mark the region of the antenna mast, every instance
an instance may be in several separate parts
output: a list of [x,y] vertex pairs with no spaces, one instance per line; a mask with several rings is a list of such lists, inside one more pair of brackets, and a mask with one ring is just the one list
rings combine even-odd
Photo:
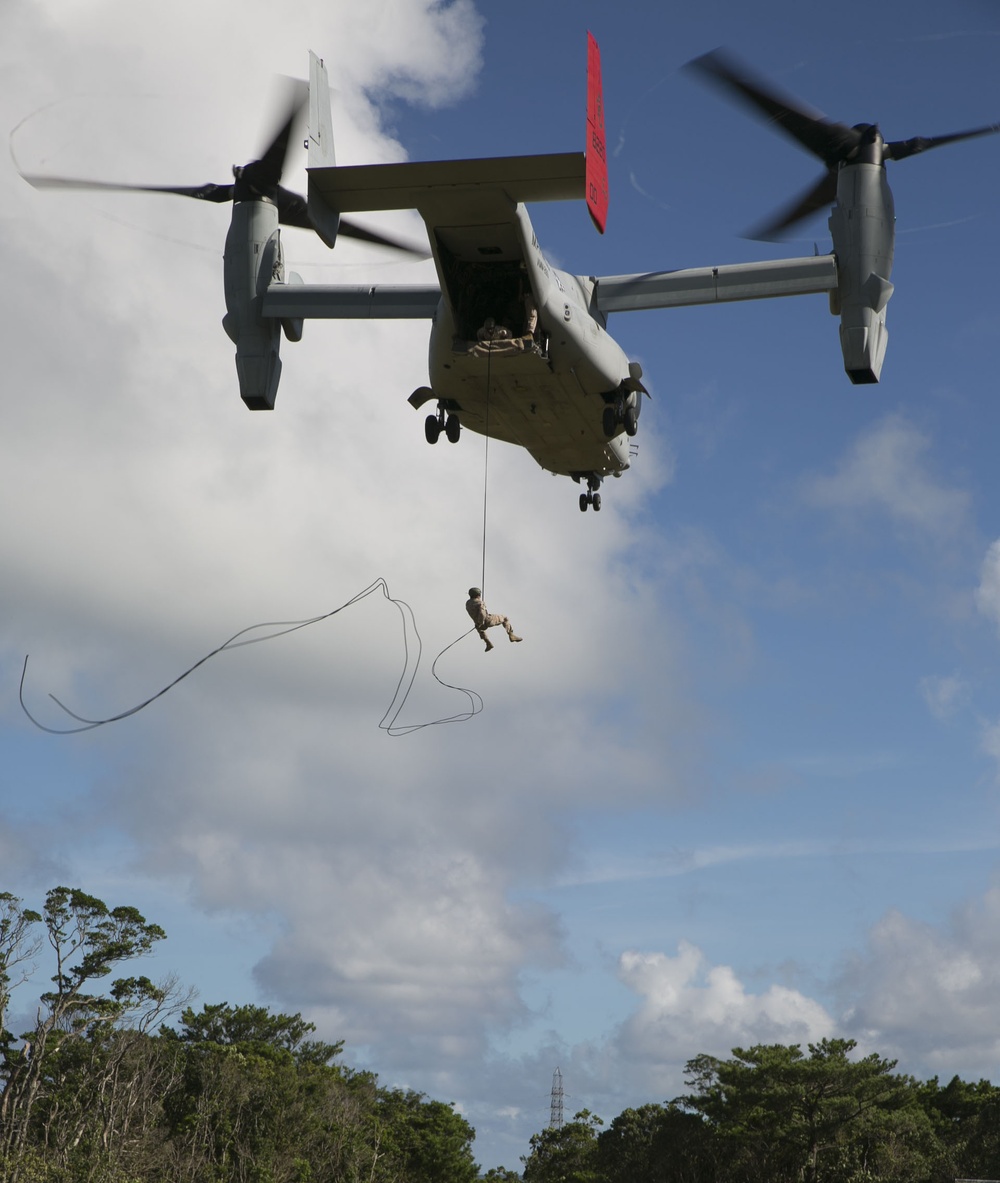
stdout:
[[550,1128],[561,1129],[564,1123],[563,1100],[564,1094],[561,1070],[558,1066],[554,1072],[552,1081],[550,1111]]

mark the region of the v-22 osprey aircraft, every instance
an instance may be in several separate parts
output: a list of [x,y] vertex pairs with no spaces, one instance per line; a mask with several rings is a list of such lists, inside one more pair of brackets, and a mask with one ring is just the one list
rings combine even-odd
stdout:
[[[766,238],[831,203],[832,253],[755,263],[601,277],[572,275],[551,266],[541,251],[525,207],[530,202],[584,199],[595,225],[603,233],[609,203],[599,49],[588,32],[587,145],[582,153],[352,166],[336,165],[327,73],[323,61],[310,52],[307,191],[305,199],[280,185],[289,139],[305,96],[303,83],[272,143],[259,159],[233,169],[233,183],[190,187],[129,185],[26,175],[33,186],[168,192],[234,206],[224,256],[226,331],[234,343],[241,398],[253,410],[273,409],[281,371],[280,338],[299,341],[307,318],[414,318],[430,320],[429,383],[408,397],[414,408],[435,405],[425,421],[425,439],[458,441],[462,428],[521,446],[545,469],[587,485],[579,498],[580,510],[601,508],[601,481],[627,471],[645,389],[641,371],[607,332],[607,317],[618,312],[827,292],[832,313],[840,317],[840,340],[846,373],[853,383],[878,382],[886,349],[885,309],[893,290],[894,210],[884,164],[946,143],[1000,131],[1000,124],[937,137],[885,142],[876,124],[846,127],[774,91],[721,50],[707,54],[688,65],[750,105],[824,161],[825,171],[816,184],[763,230]],[[416,208],[425,224],[440,285],[307,285],[284,265],[280,225],[312,228],[331,249],[341,234],[395,247],[403,244],[347,220],[346,213]]]

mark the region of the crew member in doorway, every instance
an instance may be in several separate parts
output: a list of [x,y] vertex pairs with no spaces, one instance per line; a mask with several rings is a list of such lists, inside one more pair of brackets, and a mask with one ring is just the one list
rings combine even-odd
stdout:
[[511,642],[519,642],[523,639],[514,633],[511,623],[506,616],[490,613],[482,599],[482,593],[480,589],[472,586],[469,590],[469,599],[466,605],[466,610],[474,623],[476,630],[485,643],[485,651],[488,652],[494,648],[485,631],[490,627],[501,626],[505,629]]

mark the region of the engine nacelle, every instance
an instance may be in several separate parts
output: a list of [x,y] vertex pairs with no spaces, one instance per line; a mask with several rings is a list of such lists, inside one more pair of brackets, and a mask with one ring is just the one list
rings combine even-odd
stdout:
[[840,336],[845,369],[853,384],[878,383],[888,338],[885,322],[885,309],[894,289],[889,280],[893,264],[895,221],[893,198],[887,182],[884,165],[871,163],[855,163],[841,166],[838,176],[837,199],[829,220],[837,260],[839,281],[837,290],[831,293],[831,312],[841,317]]
[[227,314],[222,325],[236,347],[236,362],[241,398],[251,410],[273,409],[281,370],[279,350],[281,328],[278,320],[262,318],[260,314],[262,298],[271,282],[284,280],[284,272],[278,224],[278,211],[274,203],[264,200],[243,200],[235,203],[225,248],[224,271]]

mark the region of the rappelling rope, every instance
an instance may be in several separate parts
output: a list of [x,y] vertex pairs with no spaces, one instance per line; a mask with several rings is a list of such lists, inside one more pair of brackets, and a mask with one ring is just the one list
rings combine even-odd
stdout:
[[492,340],[487,353],[486,413],[485,418],[485,439],[486,437],[484,464],[483,512],[482,571],[481,590],[484,600],[486,583],[485,576],[486,562],[488,484],[489,446],[490,437],[489,432],[491,375]]
[[[339,606],[323,614],[299,621],[267,622],[244,628],[201,658],[157,692],[133,707],[114,715],[98,719],[87,718],[75,712],[53,695],[48,696],[64,713],[80,725],[69,728],[53,728],[42,723],[28,710],[24,697],[28,655],[24,661],[19,689],[19,700],[23,711],[36,727],[51,734],[67,735],[80,733],[131,717],[156,701],[216,655],[238,648],[275,639],[326,620],[377,591],[396,607],[402,619],[405,657],[404,666],[390,703],[378,726],[390,736],[404,736],[427,727],[469,720],[483,710],[483,701],[477,692],[444,682],[437,674],[437,663],[444,654],[468,634],[464,633],[441,651],[432,663],[432,675],[441,686],[465,695],[469,703],[468,709],[449,716],[418,724],[401,724],[397,721],[411,691],[418,671],[422,652],[422,643],[411,608],[405,601],[392,597],[384,579],[380,578]],[[416,639],[416,658],[411,671],[408,622]],[[259,630],[268,630],[264,635],[252,636]]]

